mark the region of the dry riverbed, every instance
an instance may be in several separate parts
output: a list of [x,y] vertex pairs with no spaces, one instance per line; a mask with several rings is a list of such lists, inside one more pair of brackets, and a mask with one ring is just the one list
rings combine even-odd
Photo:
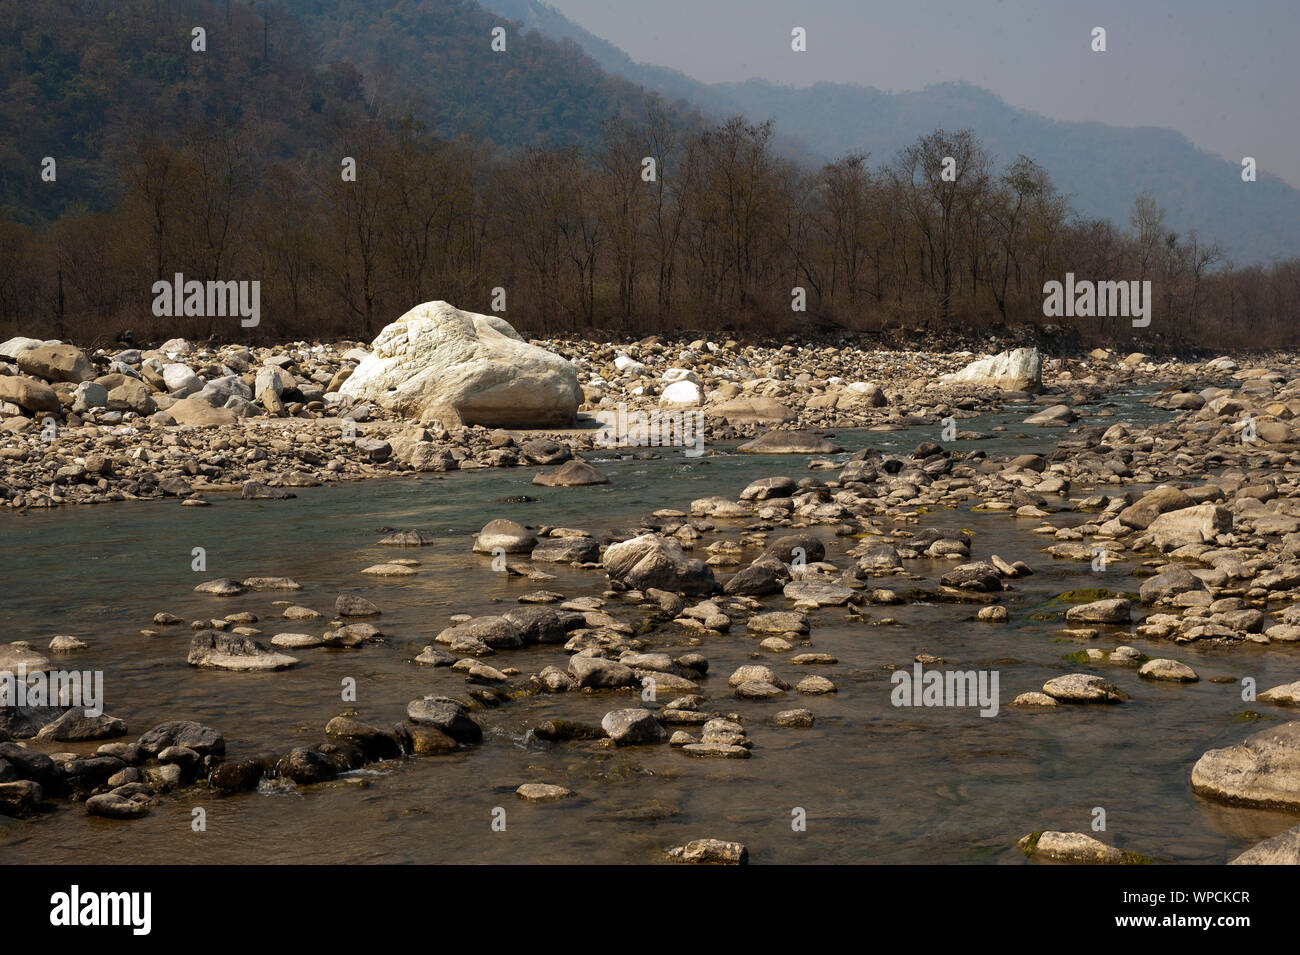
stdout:
[[[403,473],[522,466],[555,466],[600,448],[602,424],[618,428],[637,415],[664,434],[643,439],[679,443],[682,415],[699,415],[701,445],[755,437],[772,428],[795,430],[866,427],[889,431],[920,423],[934,424],[937,438],[949,418],[954,441],[972,436],[959,429],[964,417],[1001,409],[1019,393],[978,383],[946,385],[938,377],[959,371],[977,357],[968,352],[936,353],[866,350],[847,344],[769,348],[702,341],[674,343],[652,339],[620,345],[565,340],[536,343],[572,362],[583,393],[576,428],[514,430],[421,423],[343,394],[340,390],[367,352],[358,343],[296,344],[271,348],[209,347],[174,339],[156,348],[86,354],[73,346],[14,338],[0,345],[0,502],[17,509],[166,497],[194,498],[239,489],[248,497],[290,496],[293,488]],[[1078,359],[1046,358],[1033,389],[1049,424],[1069,424],[1071,406],[1126,387],[1218,380],[1235,392],[1210,420],[1240,426],[1241,410],[1271,396],[1276,382],[1257,377],[1235,382],[1226,367],[1099,354]],[[1282,438],[1274,415],[1260,407],[1263,440]],[[1204,399],[1183,392],[1170,399],[1179,408]]]

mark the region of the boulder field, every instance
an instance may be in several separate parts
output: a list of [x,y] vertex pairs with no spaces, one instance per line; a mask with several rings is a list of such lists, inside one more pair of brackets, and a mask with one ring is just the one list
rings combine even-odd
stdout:
[[[1300,367],[1290,353],[1259,354],[1245,367],[1226,357],[1203,361],[1108,352],[1047,357],[1035,347],[1014,347],[994,354],[881,347],[847,335],[792,345],[653,336],[621,343],[559,338],[527,342],[503,319],[429,301],[386,326],[372,342],[293,342],[265,347],[169,340],[155,346],[83,351],[67,343],[19,336],[0,343],[0,505],[17,509],[173,497],[198,505],[205,494],[236,491],[253,500],[291,500],[296,488],[395,474],[494,467],[531,467],[539,485],[574,487],[605,481],[582,457],[617,450],[652,457],[667,445],[689,446],[694,456],[728,443],[755,454],[829,455],[838,453],[837,430],[929,428],[947,446],[978,448],[984,435],[961,427],[963,419],[1012,411],[1044,441],[1058,441],[1075,483],[1186,481],[1209,463],[1218,468],[1288,452],[1296,440],[1291,422],[1300,409]],[[1078,416],[1111,393],[1154,384],[1160,391],[1143,400],[1176,414],[1170,421],[1138,427],[1119,421],[1106,430]],[[1208,508],[1162,520],[1152,530],[1171,546],[1215,537],[1225,525],[1221,511]],[[1250,520],[1262,528],[1288,525],[1273,501],[1250,504]],[[1143,505],[1145,523],[1199,501],[1172,507]],[[1014,506],[1033,509],[1044,490],[1028,487]],[[814,456],[813,470],[834,464]],[[870,474],[865,460],[852,473]]]

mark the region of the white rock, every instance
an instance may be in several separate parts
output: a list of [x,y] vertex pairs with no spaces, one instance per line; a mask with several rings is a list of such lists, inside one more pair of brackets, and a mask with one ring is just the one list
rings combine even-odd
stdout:
[[701,394],[699,385],[689,380],[680,380],[666,386],[660,397],[660,407],[695,407],[701,403]]
[[1020,348],[977,360],[959,372],[941,377],[941,381],[946,384],[969,384],[1018,391],[1035,389],[1041,385],[1041,356],[1036,348]]
[[446,426],[537,427],[570,425],[583,398],[575,367],[560,356],[523,341],[510,325],[500,318],[462,311],[442,300],[418,305],[381,331],[372,344],[372,350],[339,390],[348,398],[369,401],[394,412],[419,418],[423,422],[440,421]]
[[164,366],[162,373],[167,389],[172,395],[182,398],[187,397],[203,389],[204,383],[189,367],[181,363],[172,363]]
[[50,342],[18,336],[0,343],[0,356],[12,359],[16,359],[20,353]]
[[290,374],[277,366],[263,366],[257,373],[253,391],[255,396],[261,396],[265,391],[270,390],[278,397],[285,391],[296,387],[295,378]]
[[662,381],[666,384],[670,384],[682,381],[689,381],[699,386],[701,382],[698,376],[694,371],[686,369],[674,367],[666,370],[662,377]]
[[103,386],[93,381],[85,381],[76,386],[74,393],[74,402],[73,411],[82,412],[93,409],[106,408],[108,400],[108,392]]
[[182,338],[176,338],[164,342],[157,350],[170,357],[175,357],[187,354],[193,351],[193,346],[189,341]]

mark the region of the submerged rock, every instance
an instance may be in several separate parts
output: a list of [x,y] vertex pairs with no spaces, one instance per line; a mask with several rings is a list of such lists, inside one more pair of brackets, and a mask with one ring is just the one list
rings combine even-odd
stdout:
[[541,783],[524,783],[517,788],[516,793],[521,799],[530,802],[549,802],[558,801],[575,796],[573,791],[561,786]]
[[339,764],[328,756],[311,747],[297,747],[282,757],[275,766],[278,775],[299,785],[308,785],[326,781],[336,778],[341,770]]
[[31,780],[19,779],[21,780],[0,781],[0,816],[29,816],[42,808],[44,801],[44,790],[40,784]]
[[445,697],[430,697],[409,702],[407,709],[408,718],[414,723],[434,727],[459,743],[479,743],[482,738],[482,729],[468,714],[468,708],[461,702]]
[[842,606],[857,598],[856,591],[834,582],[811,579],[791,581],[783,587],[783,593],[786,599],[819,607],[828,606]]
[[568,461],[552,472],[543,472],[536,475],[532,483],[539,486],[570,487],[600,485],[609,483],[608,477],[586,462],[574,459]]
[[828,454],[844,451],[843,447],[808,431],[770,430],[757,438],[737,446],[737,451],[758,454]]
[[1070,607],[1066,614],[1067,621],[1074,623],[1094,623],[1113,624],[1128,623],[1131,618],[1131,602],[1123,598],[1099,600]]
[[222,578],[201,583],[194,588],[193,592],[221,596],[235,596],[243,594],[247,589],[243,583],[229,578]]
[[1122,702],[1128,698],[1111,683],[1098,676],[1088,674],[1074,673],[1048,680],[1043,686],[1043,692],[1057,701],[1069,703],[1093,703],[1102,702],[1109,703]]
[[602,720],[602,727],[613,741],[620,745],[631,745],[652,744],[662,742],[666,734],[664,729],[649,710],[637,708],[609,711]]
[[591,538],[572,537],[548,538],[540,542],[530,555],[533,562],[546,563],[595,563],[600,561],[600,548],[598,542]]
[[624,542],[610,545],[603,556],[603,562],[611,581],[620,583],[631,589],[643,590],[653,588],[690,595],[705,595],[713,592],[716,585],[712,569],[703,561],[688,557],[678,542],[652,534],[645,534]]
[[163,750],[173,746],[183,746],[202,755],[222,755],[225,751],[225,740],[218,731],[194,721],[177,720],[159,724],[141,736],[137,743],[143,753],[150,755],[156,755]]
[[616,661],[580,653],[570,657],[569,668],[581,687],[608,688],[640,686],[641,682],[632,668]]
[[238,671],[269,670],[280,670],[296,665],[299,660],[286,654],[278,653],[247,637],[210,630],[197,632],[192,639],[187,662],[192,666]]
[[697,743],[683,743],[679,750],[688,755],[701,758],[716,758],[739,759],[750,758],[751,754],[750,750],[743,746],[733,744],[710,742],[701,742]]
[[37,741],[83,741],[109,739],[126,735],[128,728],[125,721],[107,714],[89,715],[82,707],[74,707],[65,711],[57,719],[43,727],[36,736]]
[[372,602],[358,594],[345,593],[339,595],[336,600],[335,610],[338,615],[344,617],[358,617],[379,615],[383,612]]
[[1300,865],[1300,825],[1269,839],[1262,841],[1231,860],[1230,865]]
[[1260,693],[1258,697],[1259,701],[1289,706],[1300,705],[1300,680],[1292,683],[1274,687]]
[[807,728],[813,726],[815,721],[813,713],[807,709],[792,709],[778,712],[773,718],[774,723],[781,726],[799,728]]
[[0,673],[4,672],[17,673],[21,669],[29,673],[51,669],[52,665],[49,659],[27,646],[17,643],[0,644]]
[[107,818],[120,819],[128,819],[141,818],[149,813],[149,798],[141,793],[129,797],[114,791],[92,796],[85,803],[87,813]]
[[1197,682],[1199,677],[1192,668],[1178,661],[1169,659],[1157,658],[1148,661],[1141,666],[1138,671],[1139,676],[1147,679],[1177,682]]
[[1139,864],[1150,861],[1136,854],[1117,849],[1083,833],[1052,831],[1045,831],[1024,836],[1017,844],[1030,858],[1041,858],[1059,863],[1116,865]]
[[474,553],[490,554],[498,550],[508,554],[529,553],[537,544],[537,537],[520,523],[506,519],[496,519],[487,523],[478,534],[473,546]]
[[378,541],[378,545],[403,547],[412,546],[427,546],[435,543],[436,539],[428,536],[415,529],[409,529],[392,533]]

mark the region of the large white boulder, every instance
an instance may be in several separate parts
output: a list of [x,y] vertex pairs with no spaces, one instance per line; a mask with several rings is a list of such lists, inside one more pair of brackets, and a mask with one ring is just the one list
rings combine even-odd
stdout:
[[701,401],[700,386],[691,380],[682,379],[667,385],[661,394],[660,407],[697,407]]
[[943,376],[940,380],[945,384],[964,384],[996,388],[1008,391],[1026,391],[1037,390],[1041,385],[1041,356],[1037,348],[1019,348],[975,361],[959,372]]
[[463,311],[442,300],[416,306],[380,332],[367,355],[339,390],[345,397],[365,401],[424,422],[440,421],[444,426],[533,427],[567,426],[572,423],[583,397],[575,368],[565,358],[525,342],[502,318]]
[[58,344],[58,340],[45,341],[21,336],[17,336],[0,343],[0,357],[15,359],[22,353],[31,349],[47,344]]

